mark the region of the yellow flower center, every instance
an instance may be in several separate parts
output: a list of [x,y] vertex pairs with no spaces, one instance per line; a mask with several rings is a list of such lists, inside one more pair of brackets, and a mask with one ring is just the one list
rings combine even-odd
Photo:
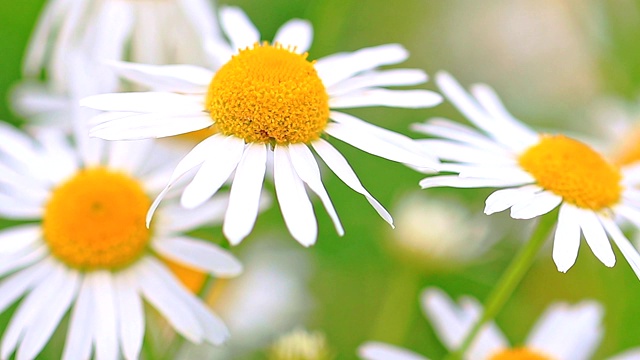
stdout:
[[205,106],[211,117],[215,121],[214,130],[226,135],[232,135],[244,139],[248,144],[253,142],[277,144],[306,143],[318,139],[327,124],[329,115],[328,94],[314,67],[314,62],[307,61],[307,54],[297,54],[277,43],[273,45],[256,43],[253,47],[242,50],[218,70],[209,87]]
[[609,163],[600,155],[588,146],[580,142],[561,135],[543,135],[539,143],[526,150],[518,159],[520,166],[535,178],[539,186],[560,196],[566,201],[579,207],[597,211],[613,205],[619,201],[622,189],[620,184],[621,176],[617,167]]
[[488,360],[552,360],[552,358],[538,352],[525,348],[515,348],[513,349],[506,349],[499,352],[491,356]]
[[54,190],[50,199],[46,205],[43,220],[44,237],[53,255],[71,267],[84,270],[107,269],[117,269],[128,265],[141,256],[151,236],[151,231],[145,227],[145,217],[151,202],[139,183],[126,175],[100,167],[83,170]]
[[613,162],[618,165],[622,166],[631,164],[640,161],[640,127],[636,127],[628,132],[621,140],[616,152],[614,153],[613,158]]

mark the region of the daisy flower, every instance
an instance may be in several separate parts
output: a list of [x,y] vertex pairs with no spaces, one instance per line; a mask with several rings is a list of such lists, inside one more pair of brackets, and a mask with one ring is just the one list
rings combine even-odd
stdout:
[[83,162],[62,133],[43,129],[34,140],[7,125],[0,125],[0,216],[30,222],[4,229],[0,233],[0,313],[22,297],[0,342],[0,359],[9,358],[15,352],[16,359],[33,359],[42,349],[69,309],[71,313],[63,355],[63,359],[88,359],[93,351],[96,359],[139,358],[145,330],[144,300],[160,312],[179,334],[193,342],[220,344],[229,336],[226,326],[171,273],[170,268],[185,268],[223,277],[236,276],[243,267],[230,253],[215,245],[182,234],[218,218],[224,213],[227,197],[213,198],[197,211],[186,211],[176,203],[167,202],[150,228],[145,227],[145,215],[152,199],[162,187],[167,169],[146,157],[150,153],[149,142],[109,143],[98,155],[84,157],[103,160],[92,163]]
[[[558,359],[569,360],[591,359],[603,336],[602,319],[602,309],[599,304],[591,301],[584,301],[575,305],[556,303],[550,306],[540,318],[523,344],[515,347],[510,344],[506,337],[495,324],[491,323],[485,326],[464,356],[468,360],[511,360],[515,359],[544,360]],[[423,293],[422,300],[423,309],[435,329],[436,334],[447,348],[452,351],[458,347],[467,333],[479,318],[482,312],[481,306],[474,298],[462,297],[457,305],[448,296],[438,289],[428,289]],[[402,348],[379,342],[370,342],[361,346],[358,351],[361,358],[368,360],[426,360],[427,358]],[[629,360],[638,359],[640,349],[633,349],[609,359],[612,360]]]
[[445,95],[471,122],[486,134],[445,119],[436,119],[417,125],[413,129],[442,139],[420,140],[423,147],[449,163],[441,165],[440,169],[458,174],[428,177],[419,183],[424,188],[443,186],[463,188],[501,187],[487,198],[484,213],[489,214],[509,209],[512,219],[529,219],[544,215],[559,206],[559,212],[553,245],[553,258],[559,271],[565,272],[576,262],[581,233],[597,258],[608,267],[615,265],[615,256],[608,238],[613,240],[636,274],[640,277],[640,256],[614,221],[619,215],[640,227],[640,190],[634,186],[640,179],[638,168],[613,165],[586,144],[565,136],[536,133],[509,114],[492,89],[485,85],[474,85],[471,96],[449,74],[439,73],[435,81]]
[[[207,53],[207,44],[221,42],[221,37],[214,10],[209,0],[177,0],[155,1],[119,0],[49,0],[42,11],[30,40],[24,60],[23,71],[25,77],[36,78],[44,71],[57,87],[66,83],[67,54],[78,51],[96,60],[126,60],[156,63],[173,63],[194,62],[204,65],[217,65]],[[116,79],[111,71],[102,71],[102,74],[96,73],[103,80],[112,76],[111,82]]]
[[422,168],[434,168],[438,161],[424,153],[410,138],[378,127],[336,109],[369,106],[412,108],[431,107],[442,101],[439,95],[427,90],[390,90],[383,87],[420,84],[427,80],[426,73],[414,69],[376,70],[379,66],[399,63],[407,58],[408,52],[399,45],[393,44],[364,49],[350,53],[340,53],[313,61],[308,61],[306,50],[310,47],[312,30],[308,21],[292,20],[281,27],[272,43],[260,42],[259,33],[243,12],[236,8],[225,8],[221,13],[221,24],[230,41],[214,53],[226,54],[226,64],[213,70],[187,65],[155,66],[127,63],[115,65],[124,76],[163,92],[142,92],[99,95],[83,99],[84,106],[108,112],[93,120],[97,125],[89,132],[92,136],[110,140],[127,140],[173,136],[207,128],[209,136],[197,145],[177,166],[165,189],[154,203],[154,207],[178,179],[195,168],[200,168],[183,193],[180,202],[187,208],[195,208],[215,193],[234,171],[229,207],[224,220],[223,231],[232,244],[237,244],[250,233],[256,219],[257,202],[265,175],[267,158],[273,157],[273,174],[276,193],[285,222],[292,236],[305,246],[313,245],[317,235],[317,222],[304,185],[317,195],[327,210],[339,234],[343,235],[343,228],[321,180],[320,172],[311,147],[336,175],[355,191],[365,196],[382,218],[392,225],[392,217],[364,188],[345,159],[323,136],[332,136],[374,155]]

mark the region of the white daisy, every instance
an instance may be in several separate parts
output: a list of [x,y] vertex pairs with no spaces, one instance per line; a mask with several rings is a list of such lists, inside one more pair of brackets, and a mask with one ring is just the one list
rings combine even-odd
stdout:
[[182,234],[221,217],[227,202],[227,197],[213,198],[197,211],[186,211],[176,203],[169,202],[158,210],[158,217],[149,229],[145,225],[145,216],[153,195],[162,188],[167,171],[166,166],[154,167],[147,157],[151,145],[147,142],[111,143],[103,149],[100,163],[84,163],[60,131],[40,131],[35,141],[7,125],[0,125],[0,217],[32,222],[2,230],[0,236],[0,312],[24,296],[4,333],[0,347],[0,358],[7,359],[15,351],[17,359],[31,359],[38,355],[68,310],[71,314],[63,359],[88,359],[93,351],[96,359],[139,358],[145,329],[144,300],[156,308],[181,335],[193,342],[222,343],[228,336],[227,327],[201,301],[183,286],[164,263],[190,268],[220,277],[236,276],[243,267],[231,254],[215,245]]
[[[204,0],[177,0],[155,1],[120,0],[49,0],[43,9],[29,43],[24,61],[23,70],[25,76],[38,78],[41,72],[45,71],[57,90],[66,83],[67,54],[79,51],[95,60],[96,68],[101,60],[128,60],[159,64],[173,63],[194,62],[204,65],[216,65],[215,58],[211,58],[204,50],[221,41],[220,33],[214,10],[210,1]],[[103,81],[113,82],[116,78],[108,71],[92,74],[99,77],[92,80],[97,83]]]
[[[317,162],[310,148],[351,188],[364,196],[387,222],[392,223],[390,215],[365,189],[343,156],[321,136],[330,135],[377,156],[423,168],[433,168],[437,161],[427,155],[408,137],[377,127],[345,113],[333,110],[350,107],[381,106],[416,108],[433,106],[441,101],[440,95],[424,90],[389,90],[382,87],[420,84],[427,80],[425,72],[413,69],[375,70],[379,66],[398,63],[408,58],[407,50],[395,44],[363,49],[352,53],[341,53],[308,62],[306,51],[310,46],[312,29],[307,21],[293,20],[280,27],[273,44],[260,43],[259,33],[241,10],[227,7],[221,14],[221,23],[231,43],[215,51],[227,55],[226,63],[216,71],[187,65],[157,66],[123,63],[116,65],[124,76],[165,92],[147,92],[98,95],[83,99],[82,105],[108,112],[93,120],[99,124],[92,129],[91,135],[110,140],[166,137],[208,128],[210,136],[196,146],[180,163],[171,177],[166,190],[191,169],[200,168],[182,195],[181,202],[186,208],[195,208],[216,192],[235,170],[229,207],[224,220],[223,231],[232,244],[237,244],[250,233],[256,218],[257,203],[266,169],[267,157],[273,156],[275,190],[285,222],[293,237],[307,247],[316,241],[317,226],[311,203],[305,189],[305,184],[319,197],[333,221],[338,234],[343,234],[342,226],[321,180]],[[154,206],[162,199],[164,192],[157,199]]]
[[640,256],[613,220],[620,215],[640,227],[640,190],[634,186],[640,179],[640,170],[632,167],[616,167],[588,146],[576,140],[560,135],[537,134],[509,114],[492,89],[485,85],[473,85],[471,97],[449,74],[439,73],[436,80],[443,93],[469,120],[486,134],[445,119],[435,119],[413,127],[418,131],[442,138],[421,140],[423,148],[450,162],[441,165],[440,170],[457,173],[426,178],[420,183],[423,188],[446,186],[462,188],[491,187],[506,188],[494,192],[486,200],[485,214],[490,214],[511,208],[511,218],[530,219],[547,213],[560,206],[553,248],[553,258],[560,272],[565,272],[575,263],[580,243],[580,231],[598,259],[611,268],[616,262],[608,237],[614,241],[636,274],[640,277]]
[[[490,323],[481,331],[463,357],[468,360],[513,360],[517,359],[538,360],[550,360],[554,359],[571,360],[591,359],[603,336],[602,319],[602,309],[599,304],[591,301],[584,301],[576,305],[571,305],[564,303],[556,303],[550,306],[540,318],[523,344],[515,347],[510,344],[505,336],[495,324]],[[435,329],[436,334],[447,348],[452,351],[458,347],[482,313],[481,305],[474,299],[467,297],[461,298],[458,304],[453,303],[446,294],[437,289],[428,289],[423,293],[422,300],[423,309]],[[392,345],[376,342],[369,342],[359,348],[360,357],[367,360],[425,360],[425,357]],[[638,359],[639,349],[634,349],[609,359],[623,360]]]

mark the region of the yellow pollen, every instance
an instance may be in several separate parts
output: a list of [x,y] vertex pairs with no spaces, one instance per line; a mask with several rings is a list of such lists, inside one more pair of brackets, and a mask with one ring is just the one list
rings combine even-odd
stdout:
[[100,167],[81,170],[73,177],[55,189],[46,205],[43,220],[44,237],[53,255],[70,267],[86,270],[107,269],[117,269],[128,265],[140,257],[151,237],[151,231],[145,227],[145,216],[151,202],[140,184],[135,180],[122,173],[116,172]]
[[183,285],[189,289],[192,293],[197,295],[202,289],[206,280],[206,274],[203,272],[170,260],[168,259],[162,259],[172,273],[178,278]]
[[242,50],[218,70],[209,87],[205,106],[214,122],[213,130],[226,135],[232,135],[244,139],[248,143],[267,143],[284,145],[294,143],[307,143],[320,137],[327,124],[329,115],[328,94],[314,67],[314,62],[307,61],[307,54],[297,54],[290,49],[278,44],[270,45],[265,42]]
[[512,349],[506,349],[492,355],[488,360],[552,360],[552,358],[538,352],[525,348],[516,348]]
[[520,166],[535,178],[539,186],[560,196],[566,201],[579,207],[598,211],[616,204],[620,200],[622,188],[620,184],[621,174],[616,166],[608,162],[600,155],[588,146],[580,142],[561,135],[542,135],[539,143],[526,150],[518,159]]
[[636,127],[630,130],[621,140],[619,145],[616,150],[613,156],[613,162],[620,166],[629,165],[636,162],[640,161],[640,127]]

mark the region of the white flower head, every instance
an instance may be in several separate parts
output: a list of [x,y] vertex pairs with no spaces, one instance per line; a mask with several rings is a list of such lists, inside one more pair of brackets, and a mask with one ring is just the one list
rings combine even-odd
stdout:
[[620,215],[640,227],[640,190],[635,186],[640,178],[638,167],[617,167],[584,143],[562,135],[537,134],[509,114],[491,88],[485,85],[474,85],[470,95],[448,74],[440,72],[435,80],[447,98],[476,126],[484,132],[444,119],[435,119],[422,124],[416,124],[415,129],[441,139],[428,139],[420,141],[425,150],[432,152],[449,163],[440,165],[440,170],[458,174],[428,177],[420,182],[423,188],[446,186],[462,188],[491,187],[505,188],[496,191],[486,199],[485,213],[490,214],[508,209],[513,219],[532,219],[560,207],[553,247],[553,258],[560,272],[565,272],[573,266],[577,257],[581,232],[597,258],[608,267],[615,265],[615,256],[608,238],[612,239],[630,264],[636,275],[640,277],[640,257],[613,219]]
[[[234,172],[230,203],[224,222],[223,231],[232,244],[237,244],[251,232],[257,216],[257,203],[265,175],[267,158],[273,156],[275,190],[285,222],[293,237],[306,247],[316,242],[317,222],[304,185],[318,196],[330,215],[338,233],[343,234],[343,228],[322,182],[317,162],[311,148],[351,188],[364,196],[387,222],[392,224],[391,216],[364,188],[345,159],[323,136],[332,136],[372,154],[420,168],[435,168],[437,160],[423,152],[410,138],[375,126],[335,109],[369,106],[416,108],[433,106],[441,101],[441,96],[426,90],[388,90],[385,86],[416,85],[427,80],[425,72],[412,69],[376,70],[379,66],[399,63],[407,58],[407,51],[399,45],[392,44],[332,55],[315,61],[308,61],[306,52],[311,42],[311,27],[307,21],[293,20],[283,25],[273,43],[260,42],[259,33],[240,9],[224,8],[220,20],[231,43],[219,47],[227,50],[226,64],[214,71],[189,65],[156,66],[122,63],[115,65],[124,76],[162,91],[98,95],[83,99],[82,105],[107,112],[95,118],[91,135],[109,140],[165,137],[205,129],[210,132],[210,136],[196,146],[177,166],[166,189],[192,169],[200,168],[181,196],[182,206],[194,209],[215,193]],[[154,206],[163,198],[164,192],[157,199]]]
[[97,359],[139,358],[145,329],[144,300],[159,311],[177,332],[192,342],[220,344],[228,338],[228,331],[223,322],[212,312],[173,275],[169,268],[182,267],[221,277],[231,277],[239,274],[243,266],[230,253],[214,244],[188,236],[183,233],[220,219],[229,200],[223,195],[211,199],[196,212],[185,210],[175,202],[168,201],[158,211],[158,216],[150,228],[145,227],[145,215],[153,197],[164,185],[163,177],[171,168],[169,159],[149,159],[151,142],[116,142],[105,144],[93,163],[81,161],[92,156],[82,156],[72,147],[63,133],[52,129],[39,131],[36,141],[7,125],[0,126],[0,217],[33,222],[0,230],[0,312],[22,298],[2,338],[0,345],[0,359],[9,358],[15,351],[17,359],[32,359],[41,351],[69,309],[71,313],[63,359],[89,358],[93,350]]

